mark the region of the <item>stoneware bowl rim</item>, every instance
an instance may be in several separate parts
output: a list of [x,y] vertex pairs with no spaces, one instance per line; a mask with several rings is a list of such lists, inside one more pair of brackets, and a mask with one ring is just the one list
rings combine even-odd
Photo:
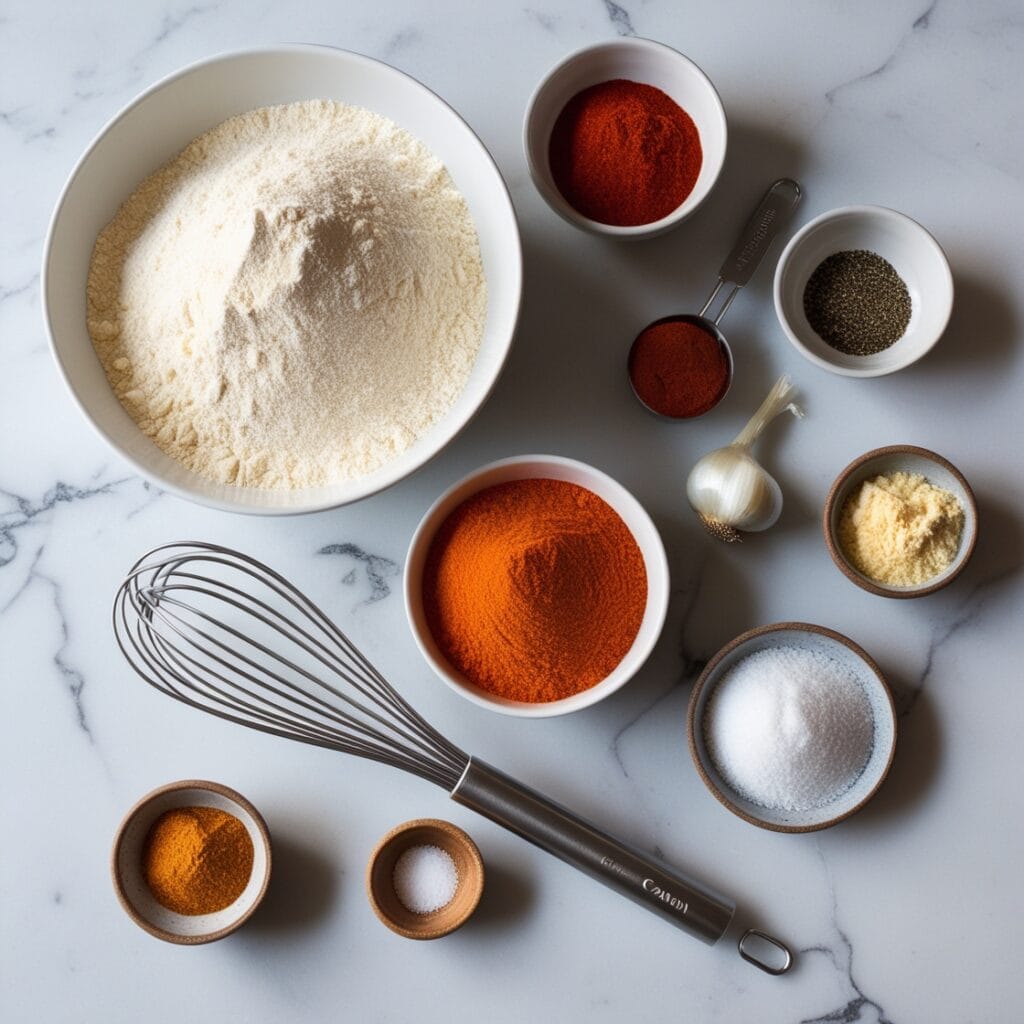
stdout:
[[[480,466],[448,486],[424,513],[410,541],[403,576],[403,592],[407,620],[415,642],[432,670],[449,688],[476,705],[507,715],[528,718],[554,717],[578,711],[602,701],[626,685],[645,664],[660,637],[667,614],[670,592],[670,575],[666,552],[657,527],[641,503],[627,488],[605,472],[579,460],[548,454],[533,454],[500,459]],[[579,476],[578,484],[594,492],[596,484],[615,494],[598,493],[624,521],[642,552],[648,579],[647,601],[641,627],[631,647],[610,675],[590,688],[560,700],[541,703],[514,702],[497,697],[463,679],[442,657],[423,617],[421,591],[422,566],[433,537],[446,516],[465,499],[491,485],[484,480],[502,472],[534,466]],[[523,472],[521,476],[509,475],[503,479],[543,478],[543,472]],[[631,520],[647,535],[641,538]]]
[[[432,940],[449,934],[461,927],[473,914],[479,905],[485,882],[485,867],[477,844],[462,828],[446,820],[434,818],[421,818],[404,822],[394,827],[380,839],[368,859],[365,875],[365,887],[368,900],[377,918],[388,928],[403,937],[416,940]],[[451,902],[435,911],[415,916],[422,919],[422,926],[413,928],[404,926],[389,913],[384,899],[378,895],[378,886],[384,884],[376,875],[375,868],[382,857],[398,844],[404,844],[411,833],[421,833],[426,843],[442,847],[445,840],[463,850],[469,869],[468,873],[459,879],[456,895]],[[453,906],[463,886],[467,886],[468,899],[464,900],[458,913],[453,913]]]
[[[113,884],[119,903],[134,923],[154,937],[173,944],[192,946],[206,944],[223,938],[240,928],[252,915],[262,903],[268,887],[272,868],[272,852],[270,835],[265,820],[252,803],[234,789],[213,781],[197,779],[186,779],[160,786],[143,795],[126,813],[117,830],[111,851],[110,866]],[[211,932],[192,935],[178,934],[157,926],[140,914],[131,900],[124,885],[119,864],[119,854],[128,829],[136,816],[154,800],[166,794],[191,790],[201,790],[214,793],[228,801],[236,804],[248,814],[256,826],[265,857],[265,867],[259,890],[248,908],[229,924]]]
[[[671,230],[698,210],[712,194],[720,178],[728,148],[728,123],[721,97],[707,73],[691,58],[665,43],[648,38],[631,36],[605,40],[578,48],[562,58],[546,72],[535,87],[527,103],[523,121],[522,142],[530,177],[541,196],[552,210],[568,223],[591,233],[626,240],[650,238]],[[544,95],[557,75],[570,65],[585,60],[601,51],[609,51],[616,48],[643,51],[676,61],[690,73],[695,71],[695,78],[705,88],[721,132],[722,144],[713,154],[717,163],[704,192],[697,201],[690,203],[690,196],[664,218],[645,224],[624,226],[607,224],[593,220],[578,212],[564,198],[535,158],[534,117],[538,102]]]
[[[943,589],[959,576],[969,562],[975,548],[978,532],[978,510],[975,495],[967,480],[956,466],[934,451],[914,445],[896,444],[873,449],[862,454],[849,463],[837,476],[831,486],[824,503],[821,522],[825,540],[831,559],[844,576],[860,588],[874,595],[894,599],[908,599],[926,596]],[[847,482],[855,472],[874,460],[901,455],[911,455],[938,464],[958,482],[967,501],[965,533],[951,569],[933,582],[927,581],[914,587],[896,588],[877,583],[855,570],[846,559],[833,527],[836,503]]]
[[[887,680],[873,658],[850,638],[828,627],[804,622],[788,621],[763,625],[744,632],[723,646],[709,661],[695,684],[689,701],[687,713],[687,739],[691,758],[703,783],[712,795],[733,814],[752,825],[778,833],[799,834],[817,831],[832,827],[857,813],[872,799],[887,777],[894,759],[897,735],[897,718],[895,704]],[[879,775],[869,790],[857,804],[843,812],[814,823],[798,825],[789,825],[768,821],[749,813],[733,801],[715,784],[700,755],[695,738],[696,730],[702,726],[696,720],[697,709],[704,691],[720,663],[731,653],[763,636],[782,631],[812,633],[842,644],[863,662],[880,683],[880,691],[887,698],[887,710],[891,716],[892,740],[885,762]]]
[[[834,208],[820,214],[805,224],[789,239],[777,261],[772,286],[773,302],[777,319],[789,341],[804,358],[823,369],[838,375],[857,378],[866,378],[890,375],[913,365],[934,348],[947,328],[952,314],[955,288],[951,269],[944,250],[933,234],[919,222],[905,213],[890,207],[868,204],[856,204]],[[941,268],[941,284],[932,286],[927,300],[930,305],[943,307],[932,335],[925,343],[907,351],[906,358],[887,367],[880,368],[871,362],[857,367],[844,366],[808,346],[790,321],[783,293],[783,285],[797,254],[808,238],[825,225],[845,219],[855,219],[865,222],[883,220],[898,224],[905,234],[916,236],[936,258],[936,266]]]
[[[513,204],[501,171],[477,133],[449,103],[415,77],[381,60],[335,46],[304,43],[277,43],[222,51],[185,65],[158,79],[124,105],[97,131],[71,169],[54,206],[44,241],[40,283],[41,309],[50,351],[70,398],[93,430],[139,475],[179,498],[215,509],[259,516],[288,516],[328,510],[365,499],[400,482],[434,459],[465,429],[488,400],[503,371],[513,343],[521,309],[523,272],[521,237]],[[90,409],[92,387],[81,381],[67,364],[62,351],[74,347],[71,341],[59,340],[51,294],[57,286],[53,269],[55,243],[62,219],[90,159],[106,145],[113,130],[143,104],[184,79],[226,65],[273,58],[320,59],[335,60],[352,67],[375,68],[413,94],[426,97],[470,144],[480,174],[492,180],[488,188],[503,225],[500,262],[504,296],[508,299],[493,330],[486,330],[481,345],[493,350],[493,365],[478,382],[469,381],[457,404],[471,387],[473,391],[466,407],[406,465],[389,469],[390,462],[371,474],[372,483],[355,486],[364,477],[323,488],[310,488],[311,497],[282,504],[271,499],[281,492],[237,487],[238,497],[228,485],[216,485],[186,470],[181,478],[162,468],[170,457],[158,452],[142,456],[134,452],[126,436],[134,438],[126,425],[108,429]],[[400,124],[418,139],[422,133],[416,124]]]

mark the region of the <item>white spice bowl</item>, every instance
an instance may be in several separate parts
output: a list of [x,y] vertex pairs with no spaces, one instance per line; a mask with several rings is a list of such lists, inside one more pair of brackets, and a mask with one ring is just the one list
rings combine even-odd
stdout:
[[[782,622],[753,629],[732,640],[710,660],[694,687],[688,707],[687,730],[690,753],[701,778],[714,797],[730,811],[745,821],[763,829],[786,833],[804,833],[831,827],[859,811],[878,790],[888,773],[894,756],[896,739],[896,714],[891,692],[878,666],[863,649],[844,635],[822,626],[797,622]],[[774,810],[754,803],[732,789],[718,771],[705,743],[704,724],[709,702],[717,686],[732,668],[746,657],[760,651],[784,647],[795,647],[820,653],[839,663],[859,680],[869,700],[874,723],[873,747],[862,773],[850,788],[833,801],[821,807],[803,811]]]
[[[978,511],[973,491],[963,474],[948,460],[928,449],[907,445],[894,445],[868,451],[854,460],[842,470],[832,485],[824,503],[822,518],[822,528],[827,547],[834,564],[852,583],[877,596],[901,599],[915,598],[930,595],[950,584],[965,568],[975,548],[978,531]],[[921,475],[934,485],[950,492],[956,497],[964,513],[964,524],[958,551],[949,566],[938,575],[919,584],[898,586],[881,583],[859,572],[846,558],[839,536],[839,526],[844,505],[855,489],[867,479],[896,472]]]
[[[254,913],[266,893],[271,873],[271,842],[266,823],[254,806],[239,793],[218,783],[201,780],[185,780],[160,787],[143,796],[126,815],[117,832],[111,856],[111,871],[116,894],[122,907],[137,925],[153,936],[167,942],[183,945],[200,945],[221,939],[242,926]],[[254,854],[252,872],[244,891],[231,905],[215,913],[199,915],[183,915],[166,908],[155,899],[143,877],[142,852],[149,830],[160,815],[176,808],[196,806],[217,808],[239,819],[252,839]]]
[[[505,364],[518,318],[522,281],[521,245],[515,214],[501,175],[481,141],[455,111],[418,81],[379,61],[332,47],[295,44],[271,46],[217,55],[173,73],[139,95],[101,130],[73,169],[56,206],[45,243],[41,283],[43,312],[54,358],[74,401],[92,426],[136,471],[176,496],[222,510],[263,515],[282,515],[319,511],[359,500],[399,482],[437,454],[465,427],[490,394]],[[219,483],[195,473],[165,453],[140,430],[112,392],[86,328],[86,280],[95,238],[139,183],[199,135],[231,117],[256,108],[311,99],[331,99],[366,108],[391,119],[423,143],[444,162],[467,203],[477,229],[488,292],[486,321],[480,348],[466,386],[447,413],[407,449],[370,474],[326,486],[297,490],[270,490]]]
[[[416,644],[434,672],[456,693],[475,704],[511,716],[534,718],[558,716],[592,706],[620,689],[638,672],[655,646],[664,625],[669,599],[669,572],[666,552],[656,527],[638,500],[623,486],[602,471],[578,461],[554,455],[527,455],[500,460],[483,466],[452,486],[428,509],[413,536],[407,554],[403,584],[406,613]],[[647,576],[647,600],[640,627],[632,645],[616,668],[596,685],[566,698],[542,703],[531,703],[508,700],[479,688],[448,662],[432,635],[423,606],[422,589],[423,572],[433,538],[449,514],[473,494],[497,484],[532,478],[561,480],[583,487],[603,499],[621,518],[641,549]]]
[[[946,256],[934,237],[916,221],[892,209],[861,204],[832,210],[812,220],[792,237],[779,258],[774,279],[774,301],[777,317],[789,341],[810,362],[833,373],[851,377],[876,377],[899,371],[923,357],[941,337],[951,317],[954,292],[952,275]],[[876,354],[861,356],[845,354],[831,347],[811,328],[804,311],[803,296],[808,281],[821,262],[834,253],[851,250],[869,250],[888,261],[907,286],[913,309],[905,334],[890,347]]]
[[[523,126],[523,143],[530,175],[539,192],[554,212],[571,224],[589,232],[621,239],[651,238],[672,229],[696,211],[713,190],[725,161],[727,142],[727,122],[721,99],[707,75],[690,59],[664,44],[640,38],[623,38],[580,49],[566,57],[541,80],[528,103]],[[653,86],[664,92],[689,115],[698,131],[703,155],[701,169],[690,195],[673,211],[656,222],[636,226],[609,225],[581,215],[561,194],[550,171],[549,148],[552,130],[565,105],[582,90],[613,79],[624,79]]]
[[[368,900],[377,918],[392,931],[406,938],[418,940],[429,940],[443,937],[461,927],[476,910],[483,892],[485,875],[483,861],[477,846],[467,833],[450,822],[439,819],[416,819],[397,826],[382,838],[369,858],[365,881]],[[454,896],[446,905],[427,913],[416,913],[404,907],[396,893],[393,880],[396,863],[404,852],[418,846],[436,846],[449,855],[454,863],[458,879]]]

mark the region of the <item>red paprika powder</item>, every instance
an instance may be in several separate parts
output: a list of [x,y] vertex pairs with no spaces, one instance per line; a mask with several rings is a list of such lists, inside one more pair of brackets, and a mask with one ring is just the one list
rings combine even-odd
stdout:
[[618,78],[587,88],[572,98],[556,119],[549,146],[549,163],[555,183],[566,200],[581,214],[600,223],[618,226],[636,226],[660,220],[678,207],[692,191],[702,165],[702,150],[698,132],[690,116],[664,92],[652,86]]
[[677,418],[688,418],[700,415],[714,407],[723,396],[730,383],[730,361],[725,348],[717,338],[696,324],[685,320],[667,319],[650,324],[636,339],[630,353],[628,369],[633,388],[643,403],[662,415]]
[[632,647],[645,613],[648,589],[645,561],[636,540],[617,512],[597,494],[564,480],[529,478],[493,485],[467,498],[447,517],[431,543],[423,573],[423,605],[430,632],[448,663],[483,691],[515,701],[533,703],[560,700],[594,686],[610,674]]

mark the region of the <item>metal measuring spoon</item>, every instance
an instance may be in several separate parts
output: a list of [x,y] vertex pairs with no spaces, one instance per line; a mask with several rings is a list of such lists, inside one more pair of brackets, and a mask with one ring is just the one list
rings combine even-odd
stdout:
[[[733,378],[733,357],[725,337],[718,326],[741,287],[748,283],[781,227],[785,224],[802,196],[801,186],[794,179],[780,178],[770,186],[745,226],[736,243],[719,270],[717,283],[698,314],[681,314],[662,318],[647,325],[638,335],[631,347],[627,363],[627,370],[631,386],[638,400],[652,413],[671,420],[698,418],[718,405],[728,391]],[[725,382],[719,394],[710,405],[691,415],[678,416],[667,413],[647,403],[636,389],[633,372],[641,338],[650,329],[668,323],[689,323],[699,328],[718,342],[726,359],[727,367]],[[717,314],[712,317],[707,312],[727,285],[731,285]]]

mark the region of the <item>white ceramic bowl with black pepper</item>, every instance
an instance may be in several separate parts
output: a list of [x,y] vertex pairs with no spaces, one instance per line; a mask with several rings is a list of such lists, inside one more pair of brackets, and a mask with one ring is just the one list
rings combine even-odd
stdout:
[[[44,249],[41,288],[44,318],[59,371],[85,418],[129,465],[162,489],[192,501],[223,510],[264,515],[282,515],[318,511],[360,500],[405,478],[442,450],[466,425],[488,397],[507,359],[518,317],[522,279],[521,249],[516,217],[500,172],[474,132],[451,107],[419,82],[380,61],[331,47],[293,44],[269,46],[213,56],[167,76],[137,97],[103,128],[74,167],[55,208]],[[231,117],[256,108],[311,99],[331,99],[362,107],[394,120],[444,162],[467,203],[477,229],[488,290],[486,322],[480,348],[466,386],[447,413],[407,449],[370,474],[329,485],[297,490],[270,490],[219,483],[199,475],[162,451],[135,423],[112,392],[86,328],[86,278],[96,237],[139,183],[198,136]]]
[[[777,317],[789,341],[807,360],[830,372],[851,377],[874,377],[890,374],[910,366],[931,350],[946,329],[952,310],[954,292],[952,275],[944,252],[932,235],[916,221],[894,210],[878,206],[860,205],[830,210],[811,221],[793,236],[779,258],[774,279],[774,301]],[[821,338],[810,325],[804,309],[804,293],[811,275],[828,256],[849,250],[869,250],[889,262],[907,286],[913,310],[905,332],[892,346],[872,355],[852,355],[838,351]]]
[[[767,830],[786,833],[805,833],[834,826],[863,808],[879,789],[890,769],[895,752],[896,734],[896,714],[891,692],[879,667],[861,647],[842,634],[819,625],[797,622],[783,622],[755,628],[739,636],[725,646],[710,660],[694,687],[688,707],[687,729],[689,749],[698,773],[712,795],[727,809],[748,823]],[[798,811],[769,808],[755,803],[733,789],[719,771],[705,741],[705,719],[716,688],[736,665],[748,656],[764,650],[794,647],[823,654],[837,663],[861,683],[871,708],[874,726],[872,748],[862,772],[848,789],[834,800],[820,807]]]
[[[640,38],[620,38],[581,49],[563,59],[540,82],[527,104],[523,129],[523,144],[530,175],[537,189],[552,210],[569,223],[589,232],[620,239],[642,239],[665,233],[693,214],[712,192],[724,164],[727,145],[727,121],[722,101],[708,76],[689,58],[662,43]],[[690,116],[698,132],[702,150],[702,164],[692,191],[677,208],[655,222],[633,226],[609,225],[582,215],[566,199],[557,186],[550,167],[549,150],[553,127],[566,104],[582,90],[618,78],[652,86],[664,92]]]
[[[460,480],[441,495],[424,516],[412,538],[407,555],[403,583],[406,613],[416,644],[432,669],[451,689],[474,704],[508,715],[529,718],[554,717],[592,706],[619,690],[638,672],[651,653],[663,629],[669,601],[670,584],[667,556],[657,528],[641,504],[627,489],[602,471],[576,460],[552,455],[530,455],[509,458],[487,464]],[[478,687],[447,660],[432,634],[423,605],[423,574],[433,537],[450,514],[466,499],[486,488],[510,481],[535,478],[561,480],[583,487],[606,501],[628,527],[642,554],[647,577],[647,598],[639,630],[629,650],[610,674],[590,688],[560,700],[538,703],[509,700]]]
[[[253,915],[266,893],[271,873],[271,842],[266,823],[254,806],[239,793],[221,784],[202,780],[185,780],[160,787],[145,795],[130,809],[118,829],[111,856],[111,871],[116,894],[124,910],[139,927],[158,939],[178,945],[200,945],[221,939],[238,929]],[[145,881],[142,865],[142,853],[150,828],[163,813],[177,808],[198,806],[216,808],[236,817],[246,829],[253,844],[253,865],[248,883],[234,902],[218,912],[198,915],[183,915],[170,910],[157,901]]]

